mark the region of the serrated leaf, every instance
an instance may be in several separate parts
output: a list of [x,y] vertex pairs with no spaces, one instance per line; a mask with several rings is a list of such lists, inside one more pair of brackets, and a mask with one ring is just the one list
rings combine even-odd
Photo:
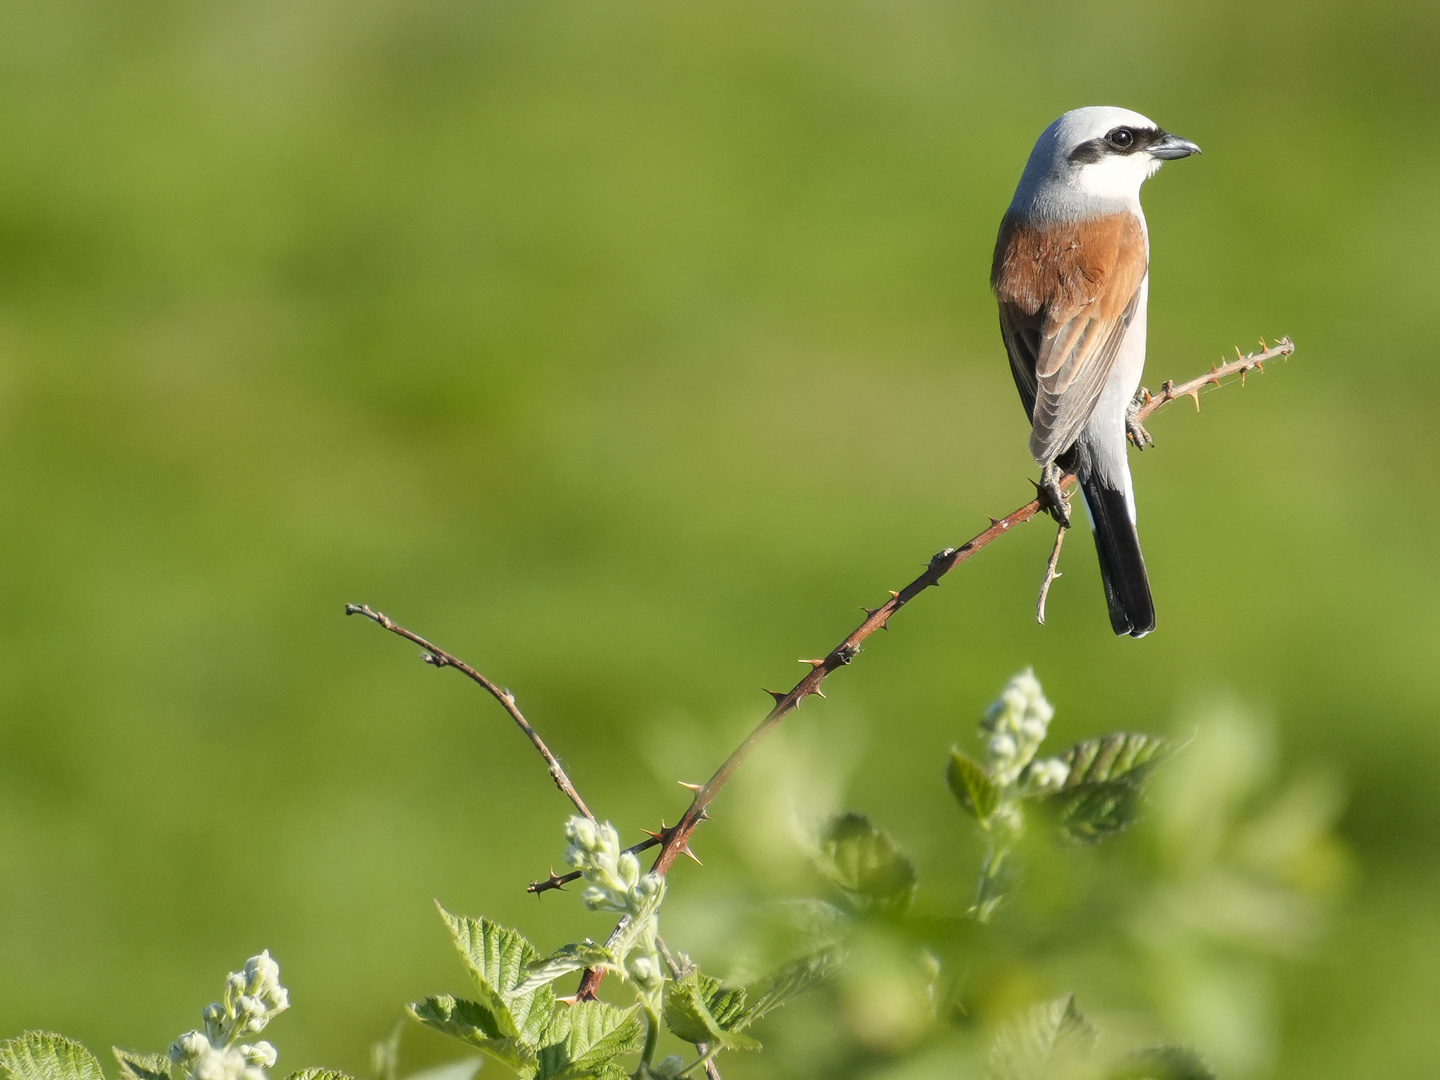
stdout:
[[1162,1045],[1136,1053],[1109,1074],[1108,1080],[1218,1080],[1216,1075],[1197,1052],[1191,1048],[1173,1045]]
[[822,836],[815,862],[821,873],[843,889],[858,906],[866,909],[886,911],[901,911],[908,907],[916,888],[918,876],[914,863],[885,832],[877,828],[863,814],[847,813],[832,818]]
[[104,1080],[103,1072],[98,1061],[83,1044],[54,1033],[30,1031],[0,1043],[0,1072],[11,1080]]
[[538,1051],[539,1069],[535,1080],[590,1080],[618,1070],[623,1075],[616,1061],[617,1057],[637,1051],[644,1041],[636,1006],[620,1009],[599,1001],[590,1000],[557,1009],[544,1036],[545,1044]]
[[515,989],[515,994],[523,994],[543,986],[565,974],[593,967],[601,967],[618,970],[619,962],[615,954],[604,946],[587,939],[579,943],[568,944],[546,958],[535,961],[527,966],[524,979]]
[[1076,1006],[1073,995],[1067,996],[1033,1007],[1022,1017],[1004,1027],[996,1034],[990,1057],[991,1073],[998,1080],[1044,1080],[1055,1071],[1088,1055],[1099,1035]]
[[428,997],[424,1002],[410,1004],[407,1009],[413,1018],[425,1025],[468,1044],[528,1077],[532,1077],[539,1063],[536,1050],[515,1037],[503,1035],[492,1013],[482,1004],[445,995]]
[[1175,751],[1171,739],[1148,734],[1119,732],[1100,739],[1082,741],[1072,746],[1060,758],[1069,768],[1064,788],[1122,779],[1141,780],[1157,765]]
[[349,1075],[338,1071],[319,1068],[308,1068],[291,1074],[288,1080],[354,1080]]
[[117,1047],[112,1047],[112,1053],[120,1065],[120,1073],[122,1080],[170,1080],[170,1063],[166,1054],[144,1054],[123,1050]]
[[946,772],[947,784],[963,808],[972,813],[983,827],[988,827],[988,823],[999,804],[1001,791],[982,766],[957,748],[952,749]]
[[1063,787],[1043,799],[1054,812],[1065,836],[1079,843],[1096,843],[1125,829],[1137,818],[1141,803],[1142,786],[1152,770],[1174,751],[1173,742],[1162,737],[1135,733],[1117,733],[1101,739],[1084,741],[1073,746],[1060,757],[1069,770]]
[[839,965],[839,956],[835,951],[825,950],[786,965],[776,972],[764,983],[750,989],[748,993],[748,1003],[741,1026],[747,1026],[767,1014],[779,1008],[794,998],[818,986],[834,974]]
[[724,986],[716,980],[693,969],[679,980],[669,984],[666,988],[663,1016],[670,1030],[686,1042],[717,1044],[725,1049],[760,1049],[759,1042],[738,1032],[755,1017],[746,1013],[746,990]]
[[554,1007],[554,994],[547,986],[521,991],[528,968],[540,958],[536,949],[519,933],[488,920],[453,915],[437,904],[454,942],[472,976],[480,1002],[496,1019],[500,1036],[517,1038],[528,1045],[535,1046],[549,1021]]

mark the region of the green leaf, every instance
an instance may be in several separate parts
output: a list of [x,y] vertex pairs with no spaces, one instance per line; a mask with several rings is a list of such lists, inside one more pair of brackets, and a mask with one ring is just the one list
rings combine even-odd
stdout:
[[952,749],[946,772],[947,784],[963,808],[972,813],[983,827],[988,827],[989,820],[999,805],[1001,790],[991,779],[982,766],[957,748]]
[[838,951],[824,950],[786,965],[774,974],[765,984],[751,988],[748,994],[748,1002],[742,1026],[747,1026],[796,997],[818,986],[832,976],[839,966]]
[[1141,780],[1157,765],[1175,751],[1171,739],[1147,734],[1120,732],[1098,739],[1077,743],[1062,754],[1060,759],[1070,768],[1065,784],[1066,788],[1121,779]]
[[539,1069],[536,1080],[583,1080],[625,1073],[616,1062],[617,1057],[639,1050],[644,1040],[636,1006],[620,1009],[600,1001],[580,1001],[573,1005],[557,1009],[544,1036],[545,1043],[538,1052]]
[[548,957],[533,962],[526,967],[526,977],[516,988],[515,993],[523,994],[542,986],[565,974],[593,967],[602,967],[618,971],[620,964],[615,954],[603,946],[587,939],[579,943],[566,945]]
[[667,985],[663,1014],[667,1025],[674,1034],[688,1042],[717,1044],[725,1049],[760,1049],[759,1042],[738,1032],[756,1017],[746,1012],[746,990],[724,986],[718,981],[693,969],[680,979]]
[[538,1066],[536,1050],[515,1037],[503,1035],[493,1014],[482,1004],[444,995],[427,998],[424,1002],[408,1005],[408,1012],[419,1022],[476,1048],[527,1077],[533,1076]]
[[119,1063],[122,1080],[170,1080],[170,1063],[166,1054],[143,1054],[122,1050],[117,1047],[112,1047],[112,1053]]
[[30,1031],[0,1043],[0,1072],[10,1080],[105,1080],[98,1060],[80,1043],[54,1033]]
[[516,1038],[530,1046],[535,1046],[550,1020],[555,1004],[553,991],[544,986],[534,989],[521,990],[529,968],[539,957],[533,946],[519,933],[488,920],[452,915],[437,904],[454,942],[474,980],[480,1003],[495,1018],[499,1038]]
[[1217,1076],[1196,1051],[1191,1048],[1173,1045],[1162,1045],[1136,1053],[1109,1074],[1108,1080],[1217,1080]]
[[1042,798],[1056,814],[1062,830],[1068,838],[1079,843],[1096,843],[1127,828],[1138,817],[1144,783],[1151,771],[1175,751],[1171,740],[1157,736],[1133,733],[1117,733],[1101,739],[1084,741],[1073,746],[1060,757],[1069,769],[1064,785],[1057,791]]
[[914,894],[918,877],[914,862],[899,849],[887,834],[877,828],[862,814],[849,813],[833,817],[823,834],[815,861],[820,872],[845,891],[860,908],[884,911],[900,911],[908,907]]
[[990,1055],[991,1073],[999,1080],[1046,1080],[1054,1071],[1087,1056],[1097,1040],[1097,1033],[1075,1004],[1073,994],[1033,1007],[1022,1017],[997,1032]]

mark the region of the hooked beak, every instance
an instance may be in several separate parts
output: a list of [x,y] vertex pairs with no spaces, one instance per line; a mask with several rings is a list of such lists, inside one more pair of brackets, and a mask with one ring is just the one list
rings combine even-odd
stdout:
[[1178,159],[1201,153],[1200,147],[1193,142],[1172,134],[1167,134],[1148,148],[1148,153],[1155,158],[1162,160],[1169,160]]

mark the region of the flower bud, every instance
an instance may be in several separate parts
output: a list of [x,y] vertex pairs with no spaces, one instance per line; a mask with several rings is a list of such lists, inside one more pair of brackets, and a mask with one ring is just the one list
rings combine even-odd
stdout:
[[1050,791],[1057,790],[1063,786],[1069,774],[1069,767],[1058,758],[1036,760],[1031,766],[1028,774],[1031,785],[1038,791]]
[[269,1012],[265,1002],[258,997],[249,995],[241,995],[237,1001],[236,1006],[236,1015],[243,1019],[251,1019],[264,1016]]
[[192,1071],[192,1075],[198,1080],[235,1080],[244,1065],[244,1060],[236,1051],[211,1049],[206,1052],[198,1061]]
[[173,1043],[168,1052],[169,1059],[173,1064],[184,1066],[194,1061],[211,1049],[211,1043],[204,1033],[197,1030],[184,1033]]
[[640,878],[631,891],[632,895],[639,904],[643,905],[658,902],[665,889],[664,881],[660,876],[653,874],[646,874]]
[[659,974],[655,964],[648,956],[641,955],[629,961],[627,967],[630,975],[640,986],[649,986]]
[[277,1059],[277,1053],[272,1044],[262,1040],[252,1045],[242,1045],[237,1048],[248,1065],[263,1069],[273,1068]]
[[597,836],[595,824],[585,817],[577,815],[571,817],[566,824],[565,833],[567,839],[572,844],[586,852],[593,851],[597,845]]
[[266,988],[279,985],[280,967],[273,959],[266,949],[260,955],[252,957],[245,964],[244,973],[246,980],[245,991],[252,995],[261,996]]
[[1016,740],[1009,734],[999,734],[992,737],[987,743],[987,752],[992,759],[999,761],[1008,761],[1014,758],[1017,752]]
[[247,980],[244,974],[232,972],[228,975],[224,992],[223,1003],[228,1011],[233,1011],[235,999],[247,992]]
[[583,891],[581,895],[582,902],[588,910],[612,910],[615,905],[613,892],[597,886],[591,886]]
[[617,865],[618,875],[626,891],[633,889],[639,880],[641,872],[639,861],[633,853],[626,852],[620,856]]
[[618,857],[620,846],[618,834],[613,825],[608,821],[598,826],[596,830],[597,837],[595,846],[596,850],[604,850],[611,853],[613,857]]

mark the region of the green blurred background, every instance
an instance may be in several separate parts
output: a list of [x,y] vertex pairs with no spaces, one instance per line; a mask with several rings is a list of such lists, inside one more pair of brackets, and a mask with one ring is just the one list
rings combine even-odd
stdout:
[[[1295,359],[1152,422],[1158,448],[1133,462],[1161,629],[1141,642],[1111,638],[1089,543],[1071,543],[1042,629],[1032,607],[1050,530],[1027,527],[925,597],[796,718],[788,753],[825,752],[845,803],[874,813],[940,883],[970,875],[976,853],[940,777],[944,755],[1013,671],[1033,663],[1058,708],[1058,736],[1177,728],[1194,701],[1224,692],[1275,722],[1283,763],[1328,762],[1350,792],[1342,827],[1359,872],[1321,947],[1279,969],[1274,1077],[1424,1075],[1440,1052],[1437,539],[1434,318],[1440,285],[1440,7],[1431,3],[818,3],[224,2],[13,0],[0,5],[0,1030],[55,1028],[92,1045],[158,1049],[194,1023],[228,971],[265,946],[279,958],[296,1007],[271,1029],[283,1070],[320,1063],[360,1073],[406,1001],[463,983],[430,901],[520,924],[547,945],[606,928],[570,899],[523,894],[559,858],[565,805],[504,715],[456,676],[422,668],[412,648],[340,613],[347,600],[377,605],[511,685],[597,810],[631,837],[684,806],[677,778],[698,781],[768,704],[758,687],[786,685],[930,555],[1023,501],[1033,470],[986,283],[994,231],[1035,135],[1064,109],[1105,102],[1136,108],[1206,149],[1148,185],[1153,254],[1148,384],[1187,376],[1262,336],[1293,335]],[[696,843],[708,866],[679,868],[672,893],[694,907],[749,880],[744,793],[737,791]],[[451,1052],[417,1031],[406,1050],[418,1062]]]

